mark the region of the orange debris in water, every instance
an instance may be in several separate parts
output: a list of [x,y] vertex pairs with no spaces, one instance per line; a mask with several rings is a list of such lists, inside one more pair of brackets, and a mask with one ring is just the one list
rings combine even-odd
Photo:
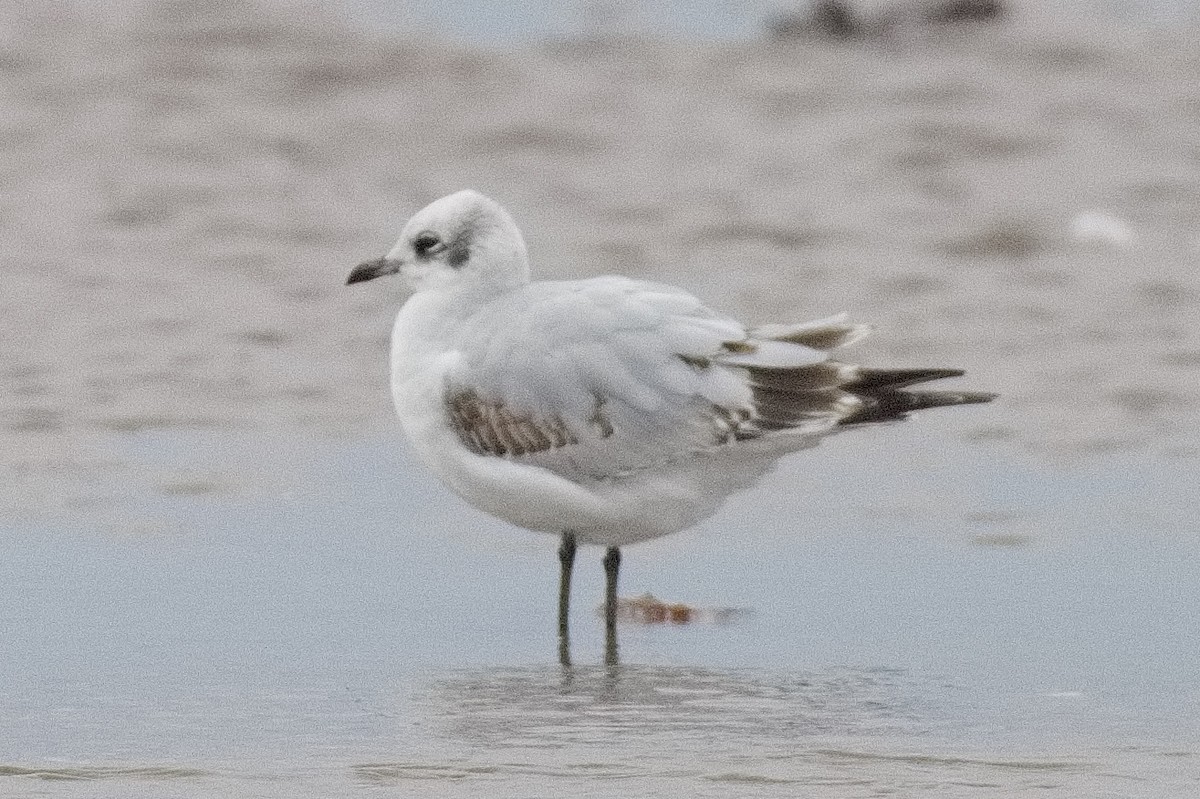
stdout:
[[[648,593],[634,598],[618,598],[616,616],[620,622],[643,624],[668,624],[683,625],[703,621],[718,623],[727,623],[739,616],[748,614],[747,610],[732,608],[699,608],[683,603],[667,603]],[[597,610],[603,615],[603,606]]]

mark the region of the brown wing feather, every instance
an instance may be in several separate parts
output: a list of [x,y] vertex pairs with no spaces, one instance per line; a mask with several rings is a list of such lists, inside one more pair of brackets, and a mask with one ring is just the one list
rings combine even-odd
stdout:
[[[570,431],[560,416],[541,417],[513,412],[500,403],[485,400],[472,389],[448,390],[444,399],[447,418],[463,445],[477,454],[497,456],[520,456],[546,451],[578,443],[576,436]],[[605,437],[604,426],[596,422],[600,436]],[[597,418],[602,419],[598,407]],[[611,435],[611,426],[606,434]]]

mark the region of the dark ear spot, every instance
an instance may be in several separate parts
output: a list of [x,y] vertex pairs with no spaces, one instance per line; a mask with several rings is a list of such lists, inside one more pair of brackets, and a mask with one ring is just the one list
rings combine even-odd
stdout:
[[469,258],[470,254],[470,249],[465,236],[460,236],[448,246],[446,253],[446,259],[450,266],[456,269],[460,268],[465,265]]
[[445,260],[452,268],[461,269],[466,265],[470,257],[470,246],[480,233],[480,221],[477,210],[463,219],[459,228],[453,236],[447,243]]

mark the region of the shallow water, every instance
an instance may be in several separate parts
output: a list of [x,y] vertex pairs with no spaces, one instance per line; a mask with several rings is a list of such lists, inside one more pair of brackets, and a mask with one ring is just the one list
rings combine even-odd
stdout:
[[[0,4],[0,227],[5,288],[0,298],[0,796],[608,795],[783,796],[1190,796],[1200,783],[1197,491],[1200,257],[1200,66],[1191,29],[1052,17],[877,44],[593,38],[497,49],[442,43],[363,21],[358,8],[226,0],[222,3]],[[993,406],[930,412],[907,424],[842,436],[796,457],[699,528],[626,551],[621,593],[741,612],[728,624],[622,626],[620,667],[602,668],[599,552],[583,551],[577,573],[573,671],[554,665],[554,539],[510,529],[465,507],[408,458],[388,409],[384,348],[397,297],[390,286],[343,288],[348,267],[387,248],[399,220],[428,199],[469,184],[496,196],[518,216],[543,277],[624,272],[686,285],[721,308],[756,321],[818,317],[845,309],[880,328],[852,354],[867,363],[966,366],[971,386],[1003,393]]]
[[[288,488],[150,492],[126,500],[136,516],[10,530],[5,536],[0,595],[8,630],[0,647],[1,753],[6,795],[104,796],[149,789],[157,795],[318,796],[384,787],[447,795],[586,795],[613,790],[660,794],[789,796],[808,785],[832,797],[938,789],[947,795],[1075,795],[1101,789],[1127,796],[1181,796],[1200,778],[1194,620],[1200,612],[1200,580],[1189,509],[1170,505],[1188,486],[1178,472],[1143,457],[1122,458],[1109,469],[1041,469],[1024,457],[980,458],[945,426],[927,417],[905,427],[833,441],[818,458],[793,458],[754,492],[696,530],[627,551],[624,593],[752,611],[733,623],[621,627],[622,666],[602,668],[599,551],[585,550],[578,572],[573,671],[553,664],[554,539],[509,529],[454,502],[389,439],[312,445],[292,440],[144,433],[127,440],[124,455],[206,469],[215,463],[284,481]],[[907,486],[880,452],[909,452]],[[1156,489],[1123,503],[1137,486]]]

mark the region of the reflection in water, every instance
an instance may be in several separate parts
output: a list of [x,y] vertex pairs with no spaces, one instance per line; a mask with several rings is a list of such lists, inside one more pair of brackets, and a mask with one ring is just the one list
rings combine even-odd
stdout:
[[434,684],[429,692],[430,714],[443,720],[445,735],[461,742],[488,746],[557,747],[581,744],[620,744],[629,732],[636,732],[639,749],[656,737],[706,739],[744,750],[777,744],[804,735],[839,736],[909,731],[915,728],[916,682],[901,671],[879,670],[789,674],[750,670],[714,670],[673,666],[621,665],[565,668],[537,667],[455,673]]
[[439,750],[463,754],[426,761],[411,759],[365,762],[350,767],[358,782],[399,786],[412,781],[510,780],[535,778],[570,795],[582,795],[606,780],[621,780],[626,787],[658,785],[664,795],[725,796],[730,783],[746,786],[821,786],[826,797],[857,796],[940,785],[1007,786],[1041,791],[1085,781],[1096,766],[1084,759],[1016,756],[984,751],[977,756],[945,751],[937,742],[950,728],[929,697],[945,694],[944,686],[925,684],[904,671],[835,669],[817,673],[789,673],[753,669],[723,670],[643,665],[578,668],[536,667],[458,672],[435,682],[424,698],[424,715],[434,720]]

